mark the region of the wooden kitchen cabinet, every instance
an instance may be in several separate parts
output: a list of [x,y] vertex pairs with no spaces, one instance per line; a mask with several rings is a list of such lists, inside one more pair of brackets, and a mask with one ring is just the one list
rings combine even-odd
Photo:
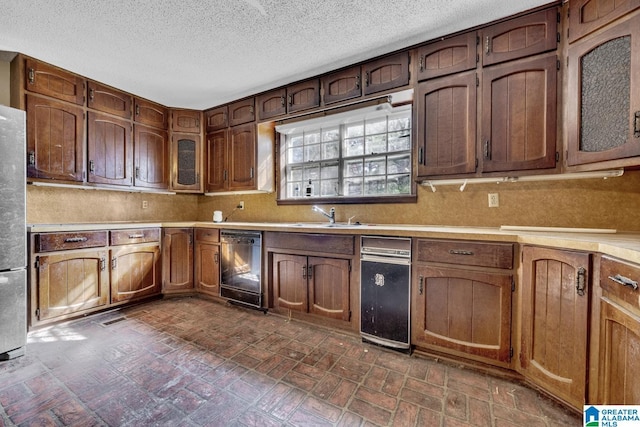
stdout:
[[416,52],[418,59],[417,66],[417,77],[419,81],[475,69],[478,60],[477,55],[477,36],[476,32],[470,32],[432,43],[419,47]]
[[536,12],[493,25],[480,30],[480,35],[482,54],[482,66],[486,66],[503,62],[531,56],[556,49],[559,37],[558,30],[559,13],[557,8],[551,8],[542,11]]
[[416,347],[455,355],[482,361],[486,363],[507,367],[511,365],[511,325],[513,278],[513,244],[507,243],[480,242],[416,239],[414,246],[414,276],[412,288],[412,342]]
[[201,193],[203,190],[203,180],[201,179],[202,155],[202,146],[200,134],[184,133],[172,133],[171,140],[171,189],[175,191]]
[[488,172],[551,169],[556,167],[557,101],[557,56],[552,54],[509,62],[483,69],[482,120],[482,144],[481,167],[483,172]]
[[226,188],[226,183],[228,174],[227,169],[227,152],[228,130],[224,129],[206,135],[206,179],[205,192],[213,192],[224,191]]
[[172,293],[180,293],[193,291],[194,287],[194,282],[193,273],[194,269],[193,256],[194,251],[193,244],[193,228],[164,228],[162,242],[162,268],[163,274],[162,285],[163,293],[167,294]]
[[362,96],[361,73],[361,66],[350,67],[350,68],[326,75],[321,79],[323,92],[323,101],[326,106],[333,103]]
[[572,0],[569,4],[569,21],[568,38],[571,43],[584,36],[608,24],[630,12],[640,7],[640,0],[626,0],[620,1],[598,0]]
[[232,103],[228,105],[229,126],[234,126],[251,122],[255,121],[255,98],[249,98],[244,100],[243,100]]
[[206,192],[251,190],[256,188],[255,174],[257,157],[257,145],[255,124],[250,123],[215,132],[207,135],[207,177]]
[[135,124],[134,127],[134,186],[139,187],[162,189],[167,189],[169,184],[169,151],[168,136],[166,131],[161,129]]
[[519,359],[521,372],[526,379],[556,396],[575,408],[581,410],[586,400],[587,366],[590,296],[592,291],[590,282],[592,257],[589,253],[524,245],[522,252],[522,265],[521,320],[522,328]]
[[362,67],[363,85],[363,92],[365,96],[375,93],[408,85],[409,81],[409,55],[407,51],[394,54],[388,55],[379,59],[365,63]]
[[219,229],[195,228],[195,286],[198,293],[216,297],[220,296],[220,254]]
[[272,277],[274,301],[274,307],[297,311],[305,313],[309,311],[308,275],[307,257],[303,256],[287,254],[274,253],[272,260]]
[[586,37],[570,45],[568,50],[567,105],[567,162],[568,166],[589,165],[593,168],[632,166],[637,165],[640,154],[640,11],[630,17],[617,21],[602,31]]
[[416,129],[418,145],[417,173],[418,177],[475,173],[476,166],[476,71],[471,71],[437,79],[429,80],[418,84],[417,92],[417,124]]
[[287,86],[287,112],[290,113],[306,110],[320,106],[320,83],[319,79],[311,79],[302,82]]
[[131,119],[132,113],[133,97],[129,94],[94,81],[88,81],[88,88],[87,107],[99,111],[115,115],[125,119]]
[[228,110],[228,106],[224,106],[218,107],[208,110],[204,112],[205,118],[205,129],[207,133],[227,128],[229,125]]
[[171,119],[171,131],[179,133],[193,133],[200,134],[201,132],[202,112],[196,110],[174,109],[170,111]]
[[286,107],[287,105],[286,98],[287,100],[287,95],[286,88],[283,87],[260,95],[256,97],[256,104],[258,120],[263,120],[284,115],[287,111]]
[[82,77],[59,68],[31,58],[25,58],[25,90],[31,92],[51,97],[77,105],[84,105],[85,89],[85,81]]
[[600,310],[599,321],[593,326],[599,330],[598,358],[590,362],[597,366],[597,386],[594,394],[590,394],[589,402],[607,405],[630,405],[640,403],[640,383],[635,379],[640,378],[640,366],[637,357],[640,352],[640,291],[637,286],[640,281],[640,265],[602,256],[600,264],[600,281],[601,295],[599,299]]
[[164,130],[168,130],[169,116],[169,109],[159,104],[155,103],[139,98],[135,98],[134,103],[134,121],[140,124]]
[[89,111],[87,117],[87,128],[88,132],[87,143],[88,172],[87,181],[91,183],[129,186],[133,184],[133,151],[132,126],[130,121],[105,114]]
[[40,178],[83,182],[84,163],[83,149],[84,143],[84,114],[82,108],[73,104],[26,94],[27,136],[27,176],[31,178]]
[[132,229],[111,231],[110,242],[112,247],[110,251],[111,261],[111,304],[122,303],[150,296],[159,294],[161,290],[162,267],[161,262],[160,237],[160,229],[151,228],[149,229]]

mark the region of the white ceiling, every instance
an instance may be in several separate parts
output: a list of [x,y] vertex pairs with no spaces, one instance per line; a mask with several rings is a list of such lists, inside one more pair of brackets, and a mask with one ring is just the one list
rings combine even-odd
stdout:
[[552,0],[46,0],[0,0],[0,51],[21,52],[90,78],[171,107],[204,109],[442,36],[548,3]]

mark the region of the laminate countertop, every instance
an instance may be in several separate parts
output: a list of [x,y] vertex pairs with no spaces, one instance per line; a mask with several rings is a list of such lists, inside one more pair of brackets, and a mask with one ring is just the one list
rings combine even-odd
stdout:
[[535,245],[601,253],[640,264],[640,232],[621,232],[611,229],[601,229],[505,226],[499,227],[476,227],[404,224],[355,224],[339,223],[332,226],[325,222],[280,223],[276,222],[227,222],[217,223],[205,221],[181,222],[160,222],[133,222],[34,224],[28,225],[28,232],[64,232],[109,229],[123,229],[153,227],[190,227],[310,233],[321,233],[363,235],[376,235],[408,237],[465,240],[512,242],[524,245]]

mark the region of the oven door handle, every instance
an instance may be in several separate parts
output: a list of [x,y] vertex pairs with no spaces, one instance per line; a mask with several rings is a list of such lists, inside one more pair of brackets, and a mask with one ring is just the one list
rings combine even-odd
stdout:
[[407,258],[391,257],[386,257],[363,254],[361,257],[361,261],[364,262],[368,261],[369,262],[375,262],[387,264],[404,265],[408,266],[411,264],[411,260]]

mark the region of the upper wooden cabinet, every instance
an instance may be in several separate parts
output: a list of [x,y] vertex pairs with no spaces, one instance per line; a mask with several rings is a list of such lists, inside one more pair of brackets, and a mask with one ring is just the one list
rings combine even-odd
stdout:
[[227,105],[211,109],[204,112],[206,125],[205,125],[207,133],[226,128],[229,126],[228,111]]
[[98,111],[109,113],[126,119],[130,119],[132,115],[132,105],[133,99],[131,95],[93,81],[88,81],[88,93],[87,106]]
[[169,116],[169,111],[165,106],[141,99],[137,98],[135,99],[134,120],[135,122],[146,125],[165,130],[168,128]]
[[130,121],[91,111],[88,113],[87,126],[88,131],[87,146],[88,170],[87,182],[100,184],[119,185],[125,185],[129,186],[133,184],[133,149],[132,126]]
[[312,79],[303,82],[288,86],[287,89],[287,111],[290,113],[304,110],[320,106],[320,83],[318,79]]
[[79,105],[84,105],[84,95],[85,83],[84,79],[77,75],[28,57],[25,64],[26,77],[24,90],[52,97]]
[[568,93],[566,105],[567,153],[567,164],[571,166],[593,163],[596,168],[598,162],[626,159],[623,166],[638,164],[631,157],[640,156],[640,13],[631,18],[623,20],[594,35],[585,37],[571,45],[568,50]]
[[168,188],[169,180],[169,154],[167,131],[135,124],[134,127],[134,186],[141,187],[163,189]]
[[558,33],[557,26],[559,14],[557,8],[552,8],[513,19],[485,28],[480,31],[481,38],[482,62],[485,66],[524,57],[556,49],[558,41]]
[[328,74],[322,78],[323,98],[324,104],[326,105],[345,100],[362,96],[361,75],[361,66],[356,66],[334,73]]
[[84,112],[80,106],[32,95],[26,95],[27,121],[27,177],[40,178],[75,181],[83,181]]
[[175,110],[171,110],[171,129],[173,132],[190,133],[201,133],[202,112],[195,110],[173,109]]
[[616,1],[608,0],[571,0],[569,3],[569,29],[568,34],[569,42],[573,42],[582,37],[608,24],[616,19],[637,8],[640,7],[640,0],[620,0]]
[[228,176],[227,163],[228,148],[227,150],[228,131],[226,128],[206,135],[206,168],[205,173],[206,179],[205,192],[225,191]]
[[255,121],[255,98],[250,98],[244,100],[232,103],[228,105],[229,126],[234,126]]
[[201,136],[197,134],[185,133],[173,133],[171,137],[171,157],[172,161],[171,180],[171,189],[176,191],[197,192],[202,192],[203,188],[201,176],[202,149]]
[[483,70],[482,121],[482,162],[481,167],[483,172],[529,170],[554,168],[556,164],[557,102],[557,58],[555,53],[497,65]]
[[247,124],[230,128],[228,145],[229,149],[228,166],[228,188],[232,190],[250,190],[255,189],[256,183],[256,170],[257,150],[255,124]]
[[475,31],[457,36],[420,47],[417,50],[418,59],[417,66],[417,76],[420,81],[436,77],[470,70],[475,68],[478,60],[477,51],[477,35]]
[[281,88],[260,95],[256,97],[256,105],[258,113],[258,119],[263,120],[279,116],[286,114],[286,88]]
[[382,91],[407,85],[409,82],[409,53],[405,51],[397,54],[391,55],[363,64],[362,68],[364,91],[364,96]]

